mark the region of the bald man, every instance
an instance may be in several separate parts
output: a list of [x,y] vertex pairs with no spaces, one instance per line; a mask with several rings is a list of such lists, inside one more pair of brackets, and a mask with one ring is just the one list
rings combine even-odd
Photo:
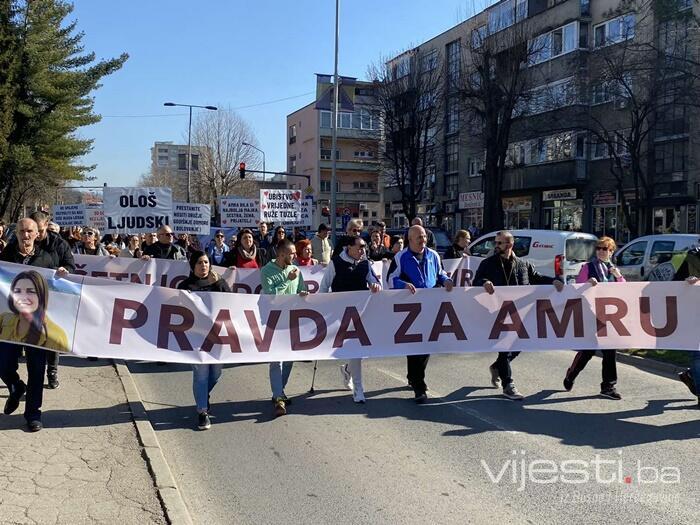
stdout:
[[[389,287],[395,289],[407,289],[414,295],[418,288],[433,288],[443,286],[449,293],[453,287],[453,283],[442,267],[439,256],[436,251],[427,247],[427,235],[425,229],[419,225],[413,225],[408,232],[408,247],[402,250],[395,255],[388,272],[387,282]],[[425,371],[430,355],[419,355],[407,356],[407,377],[409,384],[414,391],[416,403],[424,403],[427,399],[427,386],[425,382]]]
[[186,260],[187,258],[185,251],[179,245],[174,243],[174,233],[170,226],[165,225],[160,228],[157,233],[157,242],[144,246],[142,260],[150,260],[150,258],[176,260]]

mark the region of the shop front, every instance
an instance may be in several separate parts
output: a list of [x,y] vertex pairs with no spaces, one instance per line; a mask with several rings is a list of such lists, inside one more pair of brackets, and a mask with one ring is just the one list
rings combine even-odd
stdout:
[[516,197],[506,197],[502,199],[504,214],[504,227],[507,229],[524,229],[531,228],[532,220],[532,196],[518,196]]
[[542,192],[543,229],[574,231],[582,231],[583,225],[583,200],[578,197],[576,188],[570,188],[566,189],[550,190]]
[[469,229],[473,232],[480,232],[483,224],[483,215],[484,195],[482,191],[474,192],[460,193],[459,196],[458,206],[461,211],[461,229]]

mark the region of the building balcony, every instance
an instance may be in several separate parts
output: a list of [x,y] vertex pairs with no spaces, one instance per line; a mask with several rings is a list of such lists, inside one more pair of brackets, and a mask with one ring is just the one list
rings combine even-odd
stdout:
[[[380,202],[380,195],[376,191],[364,190],[358,190],[351,192],[336,192],[336,200],[346,202],[366,202],[375,203]],[[318,192],[318,200],[330,200],[330,192]]]
[[520,190],[581,184],[586,182],[588,178],[587,171],[587,161],[582,159],[574,159],[566,161],[553,162],[535,165],[510,168],[505,172],[503,187],[504,191]]
[[[336,166],[337,170],[349,171],[378,172],[380,168],[380,164],[377,160],[357,159],[352,160],[336,160]],[[319,168],[322,170],[332,170],[332,160],[319,160]]]
[[[354,139],[366,141],[369,140],[378,140],[380,134],[380,130],[368,130],[353,128],[339,128],[337,130],[337,137],[340,139]],[[319,130],[319,135],[322,137],[332,138],[332,129],[320,127]]]

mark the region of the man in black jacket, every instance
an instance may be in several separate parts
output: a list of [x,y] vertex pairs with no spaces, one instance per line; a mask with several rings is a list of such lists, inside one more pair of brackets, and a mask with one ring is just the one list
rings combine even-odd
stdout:
[[[558,292],[563,289],[564,284],[561,280],[544,276],[537,272],[530,262],[519,258],[513,253],[514,237],[510,231],[501,231],[496,235],[494,254],[483,260],[477,269],[473,282],[473,286],[483,286],[486,292],[490,294],[494,293],[494,286],[513,286],[524,285],[553,284]],[[499,352],[497,360],[489,367],[492,385],[496,387],[502,385],[504,395],[510,399],[515,400],[523,399],[523,396],[519,393],[512,380],[510,363],[521,352]]]
[[[43,399],[43,380],[45,372],[47,351],[39,348],[29,347],[24,347],[28,374],[28,381],[26,385],[21,380],[17,372],[19,359],[23,346],[10,343],[0,343],[0,377],[7,386],[9,393],[3,412],[8,415],[13,413],[17,409],[22,398],[26,392],[25,418],[30,431],[35,432],[43,428],[41,421],[41,407]],[[0,260],[14,263],[40,267],[57,269],[57,276],[62,277],[69,274],[65,268],[57,268],[54,256],[50,253],[42,249],[36,241],[38,236],[38,228],[36,222],[29,218],[23,218],[17,224],[17,242],[7,246],[0,255]]]
[[[49,221],[49,215],[41,211],[34,211],[29,217],[37,223],[38,235],[36,241],[40,248],[50,254],[54,260],[54,267],[65,270],[69,273],[75,273],[75,267],[74,258],[69,243],[55,233],[48,231]],[[59,387],[58,373],[59,353],[55,352],[47,351],[47,384],[49,389],[55,389]]]
[[172,228],[168,226],[162,226],[157,233],[157,242],[144,246],[142,260],[150,260],[150,258],[176,260],[187,260],[186,252],[178,245],[173,243],[174,235]]

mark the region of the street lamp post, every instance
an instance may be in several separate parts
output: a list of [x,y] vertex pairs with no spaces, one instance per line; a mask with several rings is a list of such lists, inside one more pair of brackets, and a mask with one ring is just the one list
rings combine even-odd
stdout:
[[335,36],[334,59],[334,83],[333,87],[334,95],[332,106],[331,121],[332,142],[331,165],[331,241],[335,246],[336,240],[336,232],[337,198],[336,192],[337,178],[337,157],[336,153],[337,145],[337,132],[339,93],[338,59],[339,41],[339,0],[336,0],[335,11]]
[[186,193],[187,197],[187,202],[191,202],[191,196],[190,192],[191,184],[191,135],[192,113],[192,108],[198,108],[216,111],[218,108],[214,106],[207,106],[184,104],[169,102],[165,102],[164,106],[172,107],[177,106],[189,108],[188,142],[187,165],[187,189]]
[[265,152],[259,148],[254,145],[247,142],[242,142],[242,145],[253,148],[262,154],[263,162],[263,183],[265,180],[265,175],[266,171],[265,164],[266,166],[265,156]]

